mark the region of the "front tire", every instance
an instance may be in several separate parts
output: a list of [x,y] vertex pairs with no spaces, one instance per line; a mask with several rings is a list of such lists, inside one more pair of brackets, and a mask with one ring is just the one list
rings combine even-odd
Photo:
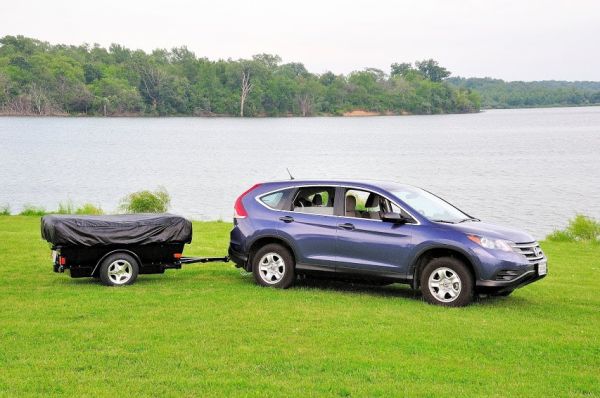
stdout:
[[420,280],[420,285],[423,297],[429,303],[443,306],[454,307],[458,307],[465,306],[471,303],[473,299],[473,278],[469,270],[464,263],[454,258],[448,257],[442,257],[431,260],[424,268]]
[[102,283],[108,286],[121,286],[133,284],[137,278],[139,271],[139,265],[137,260],[131,255],[124,253],[114,253],[104,259],[100,267],[99,276]]
[[290,287],[296,280],[294,259],[288,249],[279,244],[267,244],[258,250],[253,257],[253,262],[252,266],[253,274],[256,283],[262,286],[280,288],[284,289]]

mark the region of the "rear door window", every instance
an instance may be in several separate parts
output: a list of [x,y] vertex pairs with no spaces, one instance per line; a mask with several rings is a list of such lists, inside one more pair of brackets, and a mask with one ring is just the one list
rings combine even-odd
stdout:
[[335,187],[303,187],[298,190],[292,203],[292,211],[297,212],[313,214],[330,215],[334,215]]

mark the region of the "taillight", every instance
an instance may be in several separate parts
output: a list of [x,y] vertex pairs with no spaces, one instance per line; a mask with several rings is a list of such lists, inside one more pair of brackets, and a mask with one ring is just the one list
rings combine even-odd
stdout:
[[59,264],[62,265],[66,265],[66,258],[62,256],[60,256],[59,259]]
[[248,214],[246,210],[243,205],[242,200],[247,194],[260,186],[262,184],[256,184],[243,193],[236,199],[234,207],[234,218],[246,218]]
[[173,257],[178,260],[181,259],[182,255],[182,253],[175,253],[174,252]]

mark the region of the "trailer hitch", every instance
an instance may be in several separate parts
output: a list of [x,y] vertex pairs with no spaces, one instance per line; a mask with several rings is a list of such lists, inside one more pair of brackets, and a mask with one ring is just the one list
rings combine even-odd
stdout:
[[229,262],[230,260],[229,256],[224,256],[226,257],[181,257],[178,262],[180,264],[205,263],[212,262]]

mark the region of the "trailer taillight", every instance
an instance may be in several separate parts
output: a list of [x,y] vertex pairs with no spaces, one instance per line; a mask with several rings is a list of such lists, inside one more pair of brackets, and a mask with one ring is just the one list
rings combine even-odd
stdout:
[[66,257],[60,256],[59,257],[59,264],[64,266],[65,264],[66,266]]
[[256,184],[240,195],[235,202],[234,209],[234,218],[244,218],[248,215],[246,210],[243,205],[242,200],[246,195],[252,191],[260,186],[262,184]]
[[174,252],[173,257],[178,260],[179,259],[182,257],[182,253],[175,253]]

